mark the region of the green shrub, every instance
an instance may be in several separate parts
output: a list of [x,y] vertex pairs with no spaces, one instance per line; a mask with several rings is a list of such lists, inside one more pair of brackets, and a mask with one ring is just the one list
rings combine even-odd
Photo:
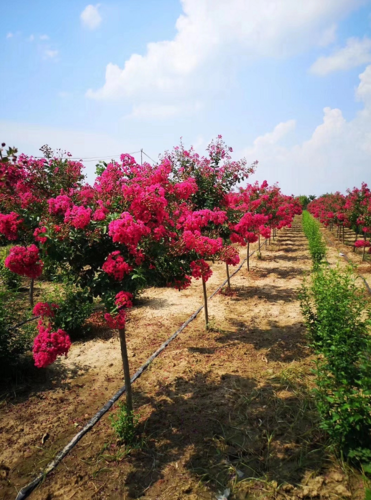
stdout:
[[303,229],[305,234],[308,239],[309,244],[309,248],[314,265],[317,265],[322,262],[326,254],[326,246],[321,233],[319,224],[309,212],[303,210],[302,221]]
[[45,259],[42,276],[43,279],[47,281],[53,281],[58,283],[62,283],[63,281],[63,276],[60,269],[58,264],[51,260],[47,259]]
[[119,410],[116,415],[111,415],[109,418],[111,422],[112,427],[119,439],[123,441],[127,445],[132,445],[138,441],[138,433],[137,428],[139,420],[139,416],[128,410],[125,403],[119,402]]
[[0,371],[6,371],[10,366],[14,366],[18,363],[20,355],[30,350],[32,346],[33,334],[31,333],[29,328],[13,329],[11,328],[15,323],[9,307],[8,293],[0,293]]
[[342,270],[319,266],[313,274],[311,283],[303,285],[301,296],[301,305],[310,336],[312,346],[318,357],[315,370],[317,387],[315,391],[317,405],[322,421],[322,427],[329,435],[331,439],[348,458],[363,461],[371,462],[371,312],[369,304],[362,290],[357,285],[351,269]]
[[59,307],[56,312],[56,315],[54,319],[54,325],[58,328],[65,330],[70,335],[72,339],[81,336],[84,332],[84,323],[89,318],[93,311],[93,305],[90,294],[88,289],[75,289],[71,287],[68,287],[63,301],[59,302]]
[[4,256],[4,257],[0,259],[0,277],[3,282],[6,289],[13,290],[18,290],[21,285],[21,277],[8,269],[5,265],[5,260],[6,256]]

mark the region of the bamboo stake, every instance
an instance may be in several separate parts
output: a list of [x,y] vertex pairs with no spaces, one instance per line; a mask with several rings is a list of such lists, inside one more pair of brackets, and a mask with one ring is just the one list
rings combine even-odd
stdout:
[[123,365],[125,386],[126,388],[126,404],[128,413],[132,419],[133,406],[132,397],[130,371],[127,350],[126,341],[125,328],[121,328],[123,329],[119,329],[120,344],[121,350],[121,354]]
[[205,324],[207,330],[208,328],[209,319],[208,314],[208,308],[207,297],[206,284],[204,280],[202,278],[203,290],[204,302],[205,320]]
[[29,292],[29,296],[30,306],[33,307],[34,305],[34,280],[35,279],[31,278]]

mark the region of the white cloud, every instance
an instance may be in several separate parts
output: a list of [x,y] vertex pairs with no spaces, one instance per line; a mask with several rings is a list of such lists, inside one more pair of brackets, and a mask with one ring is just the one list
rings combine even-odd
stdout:
[[322,47],[325,47],[335,42],[336,38],[337,25],[333,24],[324,30],[320,37],[318,41],[318,45]]
[[290,121],[280,123],[274,128],[273,132],[266,133],[266,134],[257,138],[254,142],[254,148],[258,149],[262,147],[271,146],[276,144],[284,137],[293,130],[295,129],[296,125],[296,120],[288,120]]
[[58,55],[59,54],[58,50],[54,50],[48,49],[44,51],[44,53],[45,57],[49,59],[55,59]]
[[321,194],[327,192],[339,190],[345,192],[346,188],[351,188],[355,185],[360,185],[362,181],[371,183],[371,64],[360,76],[360,83],[356,91],[356,96],[364,102],[364,107],[352,120],[348,121],[344,118],[340,109],[324,108],[323,122],[317,126],[308,140],[290,147],[283,146],[280,142],[283,137],[294,129],[293,121],[279,124],[272,133],[259,137],[254,141],[253,146],[243,152],[249,161],[259,160],[257,176],[266,178],[271,182],[279,180],[284,192],[293,192],[297,194]]
[[371,111],[371,66],[368,66],[365,70],[361,75],[359,75],[360,79],[360,83],[356,91],[356,93],[357,97],[365,103],[370,109]]
[[323,56],[317,59],[310,69],[311,72],[321,76],[323,76],[335,71],[346,70],[366,64],[371,62],[371,39],[367,37],[361,39],[354,37],[348,39],[345,47],[339,49],[328,56]]
[[11,39],[10,38],[14,37],[14,34],[10,32],[8,32],[6,36],[7,39]]
[[49,36],[45,34],[39,36],[40,40],[46,41],[44,40],[49,40]]
[[28,37],[27,41],[32,42],[35,40],[35,36],[32,34]]
[[248,61],[262,57],[279,58],[296,54],[318,45],[319,40],[327,44],[331,42],[335,33],[335,23],[349,12],[363,4],[364,0],[309,0],[302,2],[295,0],[261,0],[257,2],[241,0],[182,0],[183,13],[176,21],[177,32],[173,40],[148,43],[145,55],[132,54],[122,68],[112,62],[106,65],[105,84],[98,90],[88,89],[87,94],[88,98],[103,99],[129,99],[135,108],[151,94],[153,102],[171,106],[179,104],[179,99],[186,101],[190,99],[198,100],[207,99],[207,92],[218,92],[228,83],[236,70]]
[[90,29],[94,30],[95,29],[101,24],[102,19],[98,9],[99,9],[100,5],[98,4],[94,6],[90,4],[85,7],[80,16],[83,25]]
[[202,108],[202,104],[198,102],[194,103],[182,104],[179,105],[175,104],[142,103],[134,106],[132,112],[126,118],[147,119],[149,120],[154,119],[165,119],[173,117],[180,114],[183,116],[191,115],[197,111]]

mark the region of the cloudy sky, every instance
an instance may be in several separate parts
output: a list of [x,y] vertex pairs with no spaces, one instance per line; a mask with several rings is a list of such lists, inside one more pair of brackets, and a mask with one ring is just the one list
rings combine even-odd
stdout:
[[249,162],[260,161],[255,179],[279,183],[287,194],[320,194],[359,185],[363,180],[371,184],[371,0],[155,0],[107,0],[95,5],[80,1],[13,0],[2,4],[0,43],[1,58],[0,81],[0,139],[28,154],[39,155],[39,147],[45,144],[70,151],[74,156],[84,158],[89,178],[94,179],[95,156],[108,159],[124,152],[133,152],[142,148],[152,158],[178,144],[181,136],[186,146],[194,145],[197,151],[203,152],[210,139],[220,134],[233,149],[235,158],[245,156]]

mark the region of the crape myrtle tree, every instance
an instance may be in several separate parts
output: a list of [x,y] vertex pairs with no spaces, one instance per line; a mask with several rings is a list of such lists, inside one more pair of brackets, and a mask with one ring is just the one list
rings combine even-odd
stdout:
[[[147,163],[139,166],[131,155],[122,155],[119,162],[112,162],[102,168],[93,186],[81,183],[81,165],[66,159],[63,164],[68,173],[71,169],[78,174],[75,182],[55,184],[52,174],[59,172],[55,159],[34,160],[23,157],[12,160],[16,174],[20,174],[19,184],[12,177],[14,196],[20,196],[26,185],[30,194],[21,209],[16,212],[18,225],[2,228],[16,236],[15,241],[25,238],[24,251],[18,255],[15,249],[6,265],[17,273],[35,277],[44,264],[57,263],[68,274],[70,282],[88,291],[91,299],[100,298],[106,307],[105,318],[109,327],[118,329],[119,333],[127,396],[128,411],[132,413],[130,377],[125,334],[126,315],[136,295],[144,288],[150,286],[172,286],[180,290],[189,286],[192,278],[202,278],[204,285],[212,272],[205,260],[221,258],[231,262],[236,259],[236,252],[220,237],[221,227],[228,226],[226,212],[220,209],[220,201],[232,185],[248,175],[252,168],[246,168],[246,162],[232,162],[217,145],[221,143],[220,138],[210,146],[208,158],[194,158],[195,169],[191,175],[169,155],[162,158],[158,165],[152,166]],[[38,327],[39,333],[34,342],[35,366],[44,367],[54,361],[58,355],[67,353],[71,343],[68,334],[54,325],[58,304],[38,303],[33,312],[40,317]],[[42,191],[44,182],[47,187],[38,203],[33,185]],[[12,213],[12,206],[2,207],[5,218]],[[30,182],[36,172],[37,183]],[[33,244],[26,245],[33,238]]]
[[237,223],[230,223],[230,228],[232,232],[231,237],[232,241],[247,247],[247,269],[250,270],[249,256],[251,243],[259,242],[258,251],[261,253],[260,236],[270,240],[272,232],[285,227],[290,227],[294,216],[302,212],[300,203],[292,196],[286,196],[281,193],[280,189],[277,185],[269,186],[266,180],[262,184],[256,183],[252,185],[248,185],[238,193],[233,193],[228,196],[228,203],[240,216]]
[[[322,196],[312,202],[308,206],[308,211],[326,226],[330,226],[331,231],[334,225],[337,227],[337,236],[344,242],[345,240],[344,227],[352,229],[356,234],[352,249],[361,248],[363,251],[362,259],[365,260],[365,254],[367,247],[371,253],[371,192],[366,183],[362,183],[361,188],[353,188],[353,190],[347,190],[347,195],[343,195],[338,192]],[[359,234],[363,235],[363,239],[358,239]]]
[[[195,279],[202,278],[204,301],[205,322],[207,328],[208,322],[208,311],[206,283],[212,273],[204,259],[208,253],[212,260],[220,260],[226,264],[227,280],[230,289],[229,265],[236,266],[239,262],[239,253],[231,244],[229,222],[240,216],[228,203],[228,197],[233,189],[241,182],[245,181],[256,169],[257,161],[249,166],[245,158],[233,162],[231,155],[233,149],[227,146],[219,134],[216,140],[211,142],[207,148],[207,156],[200,156],[192,147],[188,150],[184,148],[182,143],[170,152],[166,152],[162,158],[171,162],[173,179],[179,182],[190,182],[198,187],[190,197],[189,202],[180,219],[178,224],[183,225],[184,231],[183,237],[186,241],[187,249],[195,253],[192,270]],[[207,238],[212,238],[214,243],[207,242]],[[208,248],[206,253],[203,241]],[[189,231],[194,231],[192,236]]]
[[70,153],[66,153],[60,157],[51,156],[53,152],[49,149],[48,158],[38,159],[21,154],[17,155],[18,151],[14,148],[5,149],[5,142],[0,151],[0,234],[3,239],[3,243],[10,242],[15,244],[6,260],[5,265],[13,272],[30,278],[30,305],[33,306],[33,290],[34,280],[41,275],[43,267],[35,241],[40,241],[44,229],[39,225],[48,205],[47,200],[51,197],[70,193],[80,187],[84,177],[82,173],[83,164],[70,160]]

